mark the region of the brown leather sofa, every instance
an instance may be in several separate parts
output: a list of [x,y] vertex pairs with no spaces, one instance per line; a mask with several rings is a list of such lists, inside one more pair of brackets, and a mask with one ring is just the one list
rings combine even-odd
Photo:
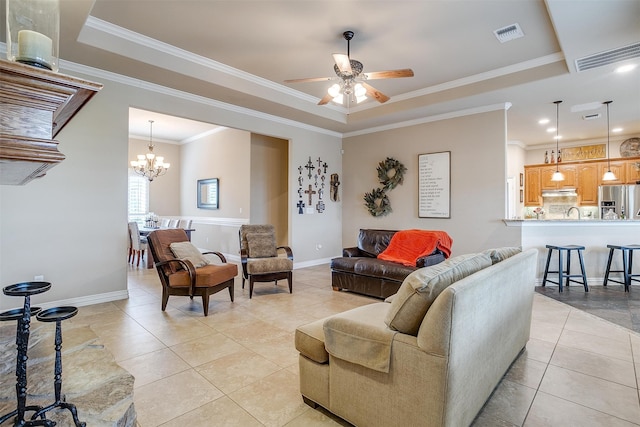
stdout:
[[445,254],[438,249],[429,255],[419,258],[415,267],[406,266],[398,263],[377,259],[377,255],[385,250],[396,230],[361,229],[359,233],[357,247],[344,248],[342,257],[332,259],[331,263],[332,281],[333,290],[347,290],[358,293],[379,298],[385,298],[396,293],[406,276],[417,269],[437,264],[445,260]]

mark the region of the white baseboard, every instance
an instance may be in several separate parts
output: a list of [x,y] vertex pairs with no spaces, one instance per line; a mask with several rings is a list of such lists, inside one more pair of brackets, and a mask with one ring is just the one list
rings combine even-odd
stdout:
[[41,303],[36,304],[44,309],[53,307],[68,306],[73,306],[78,307],[109,302],[126,299],[129,297],[128,290],[121,290],[112,292],[87,296],[49,302],[40,304]]

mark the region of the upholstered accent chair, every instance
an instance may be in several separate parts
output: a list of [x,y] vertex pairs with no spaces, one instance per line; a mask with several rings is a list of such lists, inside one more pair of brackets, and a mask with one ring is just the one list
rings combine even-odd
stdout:
[[255,282],[273,282],[277,286],[277,281],[287,279],[290,293],[292,293],[293,252],[289,246],[276,246],[275,229],[273,225],[267,224],[265,225],[242,225],[239,231],[240,249],[243,274],[242,286],[244,290],[245,280],[249,280],[249,295],[251,300]]
[[[232,302],[234,298],[234,279],[238,272],[237,265],[227,263],[224,255],[218,252],[208,252],[202,253],[189,242],[186,232],[182,229],[168,229],[164,230],[155,230],[148,235],[148,242],[163,289],[162,294],[162,311],[166,310],[169,295],[189,296],[192,300],[194,296],[202,296],[204,316],[208,316],[209,296],[227,288]],[[219,258],[219,262],[213,263],[202,255],[212,254]]]

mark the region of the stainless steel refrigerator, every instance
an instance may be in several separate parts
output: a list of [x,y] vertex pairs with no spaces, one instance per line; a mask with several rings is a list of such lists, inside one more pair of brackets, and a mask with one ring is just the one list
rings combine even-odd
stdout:
[[605,186],[599,186],[599,209],[600,219],[604,219],[607,212],[611,211],[615,214],[617,219],[640,219],[640,185],[607,185]]

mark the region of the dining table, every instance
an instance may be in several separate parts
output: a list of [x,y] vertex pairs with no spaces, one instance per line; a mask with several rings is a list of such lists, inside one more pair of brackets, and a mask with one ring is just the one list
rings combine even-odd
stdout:
[[[146,236],[150,233],[154,231],[164,229],[169,229],[165,227],[139,227],[139,232],[141,236]],[[150,269],[154,267],[154,263],[152,254],[150,250],[146,250],[146,268]],[[187,235],[189,241],[191,241],[191,233],[196,229],[190,228],[188,229],[184,229]]]

